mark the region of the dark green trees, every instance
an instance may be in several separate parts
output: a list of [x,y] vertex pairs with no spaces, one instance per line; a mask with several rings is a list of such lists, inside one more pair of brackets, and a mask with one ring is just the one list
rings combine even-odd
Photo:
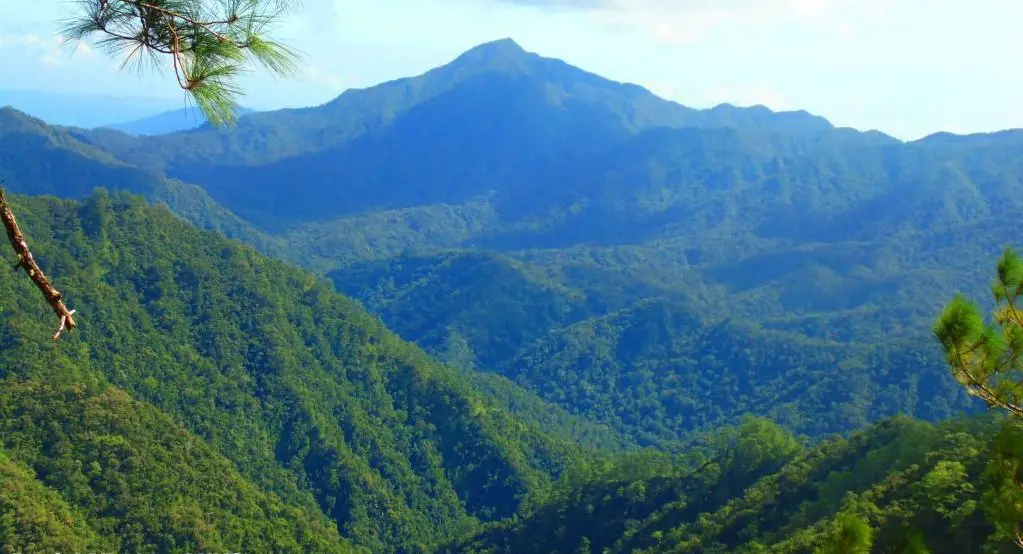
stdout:
[[992,287],[996,308],[993,324],[986,324],[977,306],[961,295],[955,297],[945,310],[934,327],[934,333],[943,346],[949,363],[957,379],[974,395],[982,399],[990,406],[1004,409],[1015,417],[1023,417],[1023,384],[1019,379],[1023,366],[1023,313],[1018,305],[1020,295],[1023,294],[1023,260],[1010,248],[1005,251],[997,266],[997,277]]
[[861,516],[850,514],[844,514],[836,518],[834,530],[824,545],[816,550],[814,554],[870,554],[874,532],[867,521]]
[[1023,313],[1018,303],[1023,290],[1023,261],[1012,248],[1007,248],[997,264],[996,277],[992,289],[995,305],[993,323],[986,323],[978,306],[961,295],[956,296],[944,310],[934,327],[934,334],[943,347],[949,364],[957,380],[973,395],[983,400],[990,408],[997,408],[1007,413],[1011,419],[995,443],[986,475],[992,486],[992,491],[985,497],[987,510],[999,533],[1012,539],[1023,549],[1023,533],[1020,522],[1023,517],[1023,491],[1021,485],[1023,450],[1023,434],[1017,426],[1023,416],[1023,383],[1020,379],[1023,368]]
[[[138,552],[134,544],[174,544],[163,552],[196,551],[202,536],[212,551],[327,552],[354,544],[376,552],[422,552],[484,522],[509,517],[529,498],[543,495],[551,480],[581,449],[537,431],[536,426],[515,418],[449,368],[435,364],[421,351],[401,341],[357,305],[311,275],[177,220],[168,210],[149,207],[136,198],[99,192],[86,202],[10,196],[41,263],[62,283],[62,291],[85,315],[77,332],[49,345],[52,323],[28,279],[9,274],[0,279],[0,447],[12,462],[0,465],[26,492],[0,490],[0,527],[46,535],[61,522],[23,518],[4,508],[33,493],[43,505],[26,515],[81,512],[88,527],[64,529],[63,552],[88,547]],[[204,520],[216,521],[220,539],[190,527]],[[32,491],[36,481],[60,494],[50,499]],[[90,530],[104,543],[84,542]]]

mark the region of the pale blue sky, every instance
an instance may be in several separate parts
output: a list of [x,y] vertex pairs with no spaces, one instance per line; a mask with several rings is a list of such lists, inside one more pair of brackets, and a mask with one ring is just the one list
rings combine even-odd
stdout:
[[[699,108],[727,102],[745,105],[760,103],[775,109],[805,109],[841,124],[863,129],[875,128],[908,140],[942,129],[961,133],[1023,127],[1023,0],[620,0],[305,0],[303,8],[284,24],[279,36],[306,54],[304,75],[288,83],[257,74],[245,79],[248,94],[242,103],[258,109],[319,104],[332,98],[348,87],[364,87],[389,79],[416,74],[446,62],[473,45],[509,36],[528,50],[560,59],[612,79],[638,83],[665,97]],[[180,98],[169,77],[117,74],[114,63],[92,51],[59,49],[53,35],[59,19],[73,7],[65,0],[33,0],[29,2],[0,1],[0,89],[32,89],[66,93],[97,93]]]

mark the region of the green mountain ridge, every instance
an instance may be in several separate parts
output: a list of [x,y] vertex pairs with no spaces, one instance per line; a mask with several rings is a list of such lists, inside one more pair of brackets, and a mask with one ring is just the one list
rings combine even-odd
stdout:
[[[251,114],[229,133],[207,130],[130,140],[109,140],[109,135],[84,133],[79,138],[99,144],[124,160],[204,187],[226,208],[268,229],[279,229],[302,219],[324,221],[347,214],[436,203],[456,203],[527,182],[553,163],[581,159],[645,129],[664,125],[718,127],[751,121],[754,126],[771,128],[774,120],[760,110],[725,107],[705,111],[695,110],[659,98],[639,87],[612,82],[555,60],[528,53],[507,40],[476,47],[448,64],[418,76],[346,93],[321,107]],[[417,186],[398,191],[380,186],[413,178]],[[778,129],[803,128],[781,116]],[[295,197],[290,186],[297,180],[308,194]],[[457,113],[458,125],[452,125],[452,112]],[[826,125],[808,115],[816,127]],[[402,164],[393,163],[400,154]]]
[[[662,298],[695,323],[671,329],[662,340],[682,346],[644,358],[641,363],[680,377],[701,367],[694,337],[717,327],[722,345],[734,338],[754,352],[769,352],[777,342],[793,353],[749,382],[754,387],[794,375],[829,383],[834,397],[793,406],[785,420],[812,434],[846,430],[901,410],[932,419],[972,407],[958,396],[926,331],[943,298],[959,290],[977,290],[985,285],[984,262],[1004,246],[999,222],[1016,213],[1021,169],[1012,155],[1019,133],[901,142],[881,134],[842,129],[804,112],[775,113],[762,107],[694,110],[663,100],[636,86],[617,83],[523,50],[509,40],[481,46],[421,76],[349,92],[322,107],[247,115],[234,130],[203,129],[135,140],[118,133],[69,130],[67,136],[158,176],[160,172],[202,186],[209,196],[181,195],[194,200],[185,218],[255,245],[266,253],[331,276],[340,290],[364,302],[405,338],[464,368],[495,372],[537,393],[556,382],[541,374],[576,375],[581,386],[597,375],[631,374],[622,396],[672,391],[661,375],[636,368],[620,349],[593,362],[574,346],[582,328],[600,329],[601,340],[620,343],[614,314]],[[642,443],[672,441],[736,415],[707,397],[681,423],[666,397],[622,411],[593,408],[615,404],[619,391],[601,384],[602,397],[587,400],[563,390],[540,393],[569,412],[613,429],[635,431],[642,405],[671,420],[644,424]],[[744,403],[780,417],[782,398],[767,390]],[[399,285],[412,262],[424,268],[419,285]],[[819,413],[831,399],[852,410],[847,418]],[[830,374],[843,367],[862,368],[862,374],[834,380]],[[537,347],[560,363],[538,363]]]
[[218,230],[230,237],[237,238],[271,254],[284,255],[278,240],[259,231],[218,204],[202,188],[173,179],[167,179],[120,161],[108,152],[75,139],[73,130],[50,126],[41,120],[9,108],[0,108],[0,177],[11,192],[79,199],[87,197],[97,188],[103,187],[141,195],[151,202],[165,204],[184,219],[201,228]]

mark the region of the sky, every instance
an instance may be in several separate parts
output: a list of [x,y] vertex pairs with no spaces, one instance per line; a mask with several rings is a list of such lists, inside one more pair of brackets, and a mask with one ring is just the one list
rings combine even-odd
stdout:
[[[939,131],[970,133],[1023,127],[1023,0],[663,0],[306,0],[276,31],[276,37],[303,53],[301,75],[284,81],[255,70],[242,79],[245,106],[260,109],[317,105],[332,99],[347,88],[363,88],[391,79],[419,74],[451,60],[464,51],[483,42],[510,37],[527,50],[559,59],[614,80],[640,84],[663,97],[701,109],[726,102],[743,106],[761,104],[776,110],[802,109],[827,118],[837,125],[879,130],[908,141]],[[88,44],[62,45],[55,35],[61,20],[79,8],[67,0],[0,1],[0,89],[37,90],[67,94],[96,94],[184,99],[170,72],[143,75],[118,70],[118,63]]]

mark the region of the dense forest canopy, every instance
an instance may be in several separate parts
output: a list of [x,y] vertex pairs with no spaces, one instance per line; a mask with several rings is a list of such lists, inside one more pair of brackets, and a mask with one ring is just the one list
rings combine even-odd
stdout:
[[[0,108],[0,176],[8,190],[0,211],[18,214],[21,275],[0,279],[0,551],[511,553],[986,553],[1018,551],[1023,508],[1019,373],[1023,347],[1023,263],[1007,245],[1023,207],[1022,134],[937,135],[913,142],[842,128],[812,114],[725,105],[698,111],[524,50],[510,39],[483,44],[422,75],[344,93],[321,107],[254,113],[237,108],[233,77],[250,60],[284,74],[295,67],[292,52],[261,32],[294,3],[268,0],[214,3],[205,0],[81,2],[65,30],[68,38],[106,37],[114,54],[136,45],[162,55],[210,123],[184,132],[141,134],[54,126],[10,108]],[[52,344],[52,314],[59,302],[75,308],[75,332]],[[980,298],[999,252],[993,298],[974,306],[956,291]],[[42,269],[61,290],[40,302]]]
[[[83,203],[19,197],[15,206],[39,247],[37,255],[65,284],[67,297],[89,315],[78,332],[52,348],[38,333],[49,324],[28,279],[4,279],[0,285],[4,319],[0,334],[4,387],[13,397],[4,400],[3,449],[100,523],[125,511],[152,518],[154,527],[142,527],[133,546],[173,540],[160,521],[195,484],[165,482],[176,464],[191,464],[181,452],[153,453],[152,448],[202,448],[211,461],[233,469],[235,477],[304,515],[297,522],[335,529],[352,542],[375,550],[419,548],[473,527],[479,521],[509,517],[530,496],[541,494],[581,449],[502,409],[503,400],[480,392],[456,371],[432,362],[424,353],[398,339],[355,303],[336,294],[314,276],[182,223],[167,210],[147,207],[139,199],[98,193]],[[91,466],[87,456],[115,455],[102,445],[105,436],[124,445],[126,459],[108,461],[118,480],[134,479],[136,489],[100,489],[104,459]],[[67,477],[53,473],[54,456],[66,449]],[[99,420],[81,419],[93,406],[113,411]],[[143,499],[156,490],[166,491],[168,504]],[[139,409],[155,420],[139,435]],[[183,437],[181,446],[161,445],[172,433]],[[224,503],[223,516],[237,517],[239,508]],[[119,531],[97,529],[101,536],[125,538]],[[101,499],[116,492],[122,509]],[[562,436],[572,436],[571,419],[566,416]],[[70,421],[101,427],[68,428]],[[235,488],[226,481],[215,480],[226,492]]]

